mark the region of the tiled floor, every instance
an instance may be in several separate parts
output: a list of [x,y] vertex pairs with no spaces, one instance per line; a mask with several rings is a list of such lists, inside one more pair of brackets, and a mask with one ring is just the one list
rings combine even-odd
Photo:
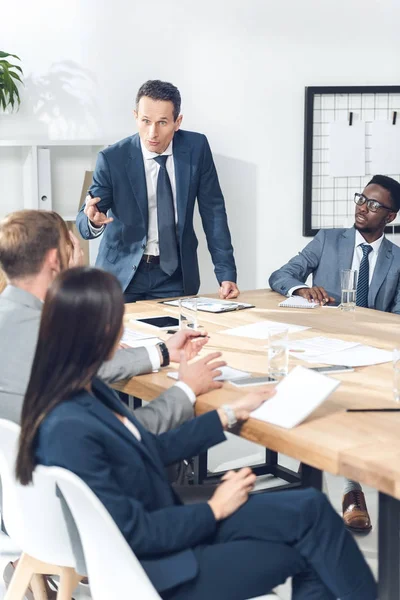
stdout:
[[[377,573],[377,516],[378,512],[377,497],[377,493],[370,488],[365,487],[364,490],[373,526],[372,532],[367,537],[358,537],[357,541],[373,571],[376,577]],[[343,480],[325,473],[324,480],[324,490],[328,495],[335,509],[340,511],[341,503]],[[16,558],[18,554],[18,549],[14,547],[10,540],[0,533],[0,573],[2,574],[5,565],[8,561]],[[282,600],[290,600],[290,581],[286,585],[282,586],[277,590]],[[88,590],[85,588],[74,593],[75,600],[83,600],[88,598]],[[290,468],[296,468],[296,462],[284,457],[280,462]],[[0,576],[0,600],[3,600],[5,593],[3,582]]]

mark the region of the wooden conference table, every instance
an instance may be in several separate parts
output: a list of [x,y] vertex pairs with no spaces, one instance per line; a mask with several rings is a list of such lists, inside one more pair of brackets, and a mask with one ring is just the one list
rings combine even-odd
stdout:
[[[397,407],[392,394],[393,371],[391,362],[381,365],[356,368],[354,372],[331,375],[342,382],[329,399],[304,422],[290,431],[251,418],[241,429],[240,435],[269,449],[300,460],[307,471],[308,482],[318,487],[322,485],[322,471],[351,478],[373,487],[379,491],[379,600],[400,600],[400,412],[346,413],[345,408]],[[359,308],[352,312],[344,312],[338,309],[320,307],[312,310],[279,308],[280,295],[271,291],[259,290],[240,294],[240,300],[256,305],[253,309],[217,314],[198,312],[199,324],[209,332],[210,339],[202,354],[220,350],[229,366],[260,374],[267,372],[267,341],[227,335],[223,331],[238,326],[268,320],[306,326],[311,328],[291,335],[291,339],[304,339],[322,335],[371,345],[388,350],[400,345],[400,316],[383,312]],[[175,382],[165,374],[168,370],[141,376],[117,385],[118,390],[150,401]],[[126,306],[126,326],[133,328],[132,319],[166,314],[177,315],[179,309],[153,302],[144,301]],[[200,396],[196,404],[196,414],[211,410],[246,392],[226,383],[222,389]],[[308,364],[290,356],[289,370],[297,364]],[[134,325],[135,330],[149,331],[148,325]],[[156,332],[162,338],[167,338],[168,334]],[[299,401],[306,390],[299,390]]]

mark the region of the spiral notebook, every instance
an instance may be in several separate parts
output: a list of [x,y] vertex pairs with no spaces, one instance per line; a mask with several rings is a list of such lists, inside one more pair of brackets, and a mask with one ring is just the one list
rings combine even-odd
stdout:
[[307,309],[311,309],[319,307],[319,303],[314,302],[310,302],[306,299],[300,296],[292,296],[283,301],[279,303],[279,307],[298,308]]

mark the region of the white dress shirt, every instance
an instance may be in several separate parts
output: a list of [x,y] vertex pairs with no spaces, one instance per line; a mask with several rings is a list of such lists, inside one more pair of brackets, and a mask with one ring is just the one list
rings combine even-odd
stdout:
[[[363,255],[361,244],[366,244],[372,247],[372,251],[368,254],[369,266],[369,284],[371,283],[379,252],[382,242],[384,238],[384,234],[377,240],[371,243],[366,241],[358,230],[356,230],[354,251],[351,269],[359,272],[360,265]],[[291,297],[296,290],[311,287],[306,284],[303,285],[295,286],[288,290],[287,296]]]
[[[148,202],[148,225],[147,242],[144,254],[159,256],[158,230],[157,205],[157,183],[160,166],[154,159],[159,156],[167,155],[166,168],[171,184],[175,213],[175,221],[177,224],[176,184],[173,153],[173,139],[161,155],[157,153],[147,150],[140,140],[145,172]],[[88,219],[88,226],[93,236],[98,236],[104,231],[104,225],[100,228],[93,227]]]
[[372,279],[381,245],[384,238],[384,234],[377,240],[371,243],[366,242],[366,241],[358,230],[356,230],[355,245],[352,264],[351,269],[355,270],[359,272],[360,265],[363,255],[361,244],[366,244],[372,247],[372,251],[368,254],[369,266],[369,285]]

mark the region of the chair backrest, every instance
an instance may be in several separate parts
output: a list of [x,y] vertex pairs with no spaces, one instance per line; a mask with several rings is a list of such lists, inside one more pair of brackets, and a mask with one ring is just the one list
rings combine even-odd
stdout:
[[67,470],[56,467],[40,467],[51,480],[56,482],[73,516],[79,532],[83,548],[90,585],[93,600],[110,600],[110,598],[129,598],[133,600],[161,600],[159,596],[133,552],[110,515],[99,499],[79,477]]
[[20,431],[20,427],[11,421],[0,419],[0,476],[2,483],[3,507],[3,518],[7,532],[23,551],[44,562],[61,566],[76,568],[76,562],[63,513],[60,499],[56,494],[56,485],[46,477],[42,477],[37,468],[34,473],[32,485],[22,486],[16,481],[14,472]]

